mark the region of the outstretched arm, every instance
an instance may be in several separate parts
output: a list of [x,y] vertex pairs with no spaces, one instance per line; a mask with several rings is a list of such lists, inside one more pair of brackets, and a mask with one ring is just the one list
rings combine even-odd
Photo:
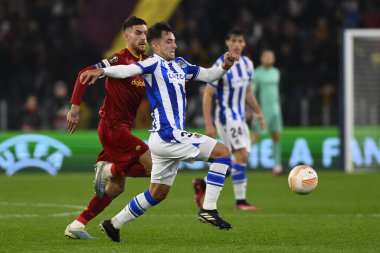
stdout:
[[200,67],[199,73],[197,77],[194,79],[197,80],[207,82],[211,82],[215,81],[219,79],[233,66],[234,62],[238,59],[238,55],[234,53],[228,52],[224,54],[224,61],[221,67],[217,66],[209,68],[204,68]]
[[[88,70],[92,70],[96,68],[96,66],[101,66],[102,62],[105,65],[107,60],[103,60],[103,61],[95,65],[92,65],[87,67],[83,69],[78,73],[76,81],[73,92],[71,98],[71,108],[69,112],[67,113],[66,118],[66,126],[69,132],[72,133],[75,131],[79,122],[79,118],[80,105],[82,101],[85,92],[88,86],[86,85],[81,84],[80,80],[80,75],[86,71]],[[107,61],[108,65],[110,64]]]
[[80,82],[83,84],[93,84],[99,77],[103,76],[107,76],[112,78],[123,79],[129,77],[141,75],[143,71],[142,70],[139,66],[135,64],[130,64],[132,65],[121,65],[113,66],[105,68],[90,70],[84,72],[80,77]]

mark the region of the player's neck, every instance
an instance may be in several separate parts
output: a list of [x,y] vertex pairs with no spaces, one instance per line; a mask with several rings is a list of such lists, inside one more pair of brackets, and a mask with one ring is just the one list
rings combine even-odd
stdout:
[[135,57],[141,59],[142,58],[142,54],[140,53],[138,53],[134,50],[128,46],[126,46],[126,49]]
[[171,59],[169,59],[165,57],[158,52],[154,52],[154,54],[156,54],[162,58],[166,61],[169,62],[173,60]]

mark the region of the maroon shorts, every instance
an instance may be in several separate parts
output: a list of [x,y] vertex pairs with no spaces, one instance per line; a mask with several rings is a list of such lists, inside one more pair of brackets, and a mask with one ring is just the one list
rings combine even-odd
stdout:
[[109,127],[105,119],[101,119],[98,126],[98,135],[103,148],[97,157],[97,161],[105,161],[112,162],[115,166],[117,172],[119,172],[125,176],[138,177],[147,177],[143,164],[139,163],[140,156],[148,150],[148,145],[131,133],[129,127],[121,125],[114,127]]

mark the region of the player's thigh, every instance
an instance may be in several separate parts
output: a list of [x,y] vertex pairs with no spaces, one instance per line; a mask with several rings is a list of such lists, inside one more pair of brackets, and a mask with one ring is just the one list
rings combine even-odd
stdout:
[[152,153],[152,162],[153,162],[151,174],[151,183],[154,184],[159,184],[163,185],[172,186],[173,183],[178,171],[180,160],[168,158],[160,156],[156,156]]
[[282,116],[281,114],[275,114],[277,115],[273,115],[272,119],[270,132],[273,133],[281,133],[283,129],[283,125]]
[[216,129],[218,134],[222,141],[226,146],[230,147],[229,138],[226,125],[224,125],[221,123],[217,121],[216,120],[215,125]]
[[99,135],[103,148],[107,155],[110,159],[109,161],[115,164],[116,167],[127,168],[132,165],[139,161],[141,156],[149,150],[148,145],[138,138],[132,134],[128,128],[122,126],[115,128],[109,128],[102,131]]
[[153,132],[150,136],[149,141],[149,145],[153,161],[153,157],[164,157],[170,159],[183,160],[181,161],[193,159],[199,154],[200,150],[198,147],[200,143],[204,143],[205,139],[210,138],[210,137],[204,135],[185,132],[186,136],[177,139],[178,142],[167,142],[161,139],[161,138],[157,132]]
[[232,151],[237,150],[244,148],[250,151],[251,143],[250,138],[250,134],[248,126],[245,122],[235,121],[227,121],[227,123],[225,127],[223,127],[225,134],[226,144]]

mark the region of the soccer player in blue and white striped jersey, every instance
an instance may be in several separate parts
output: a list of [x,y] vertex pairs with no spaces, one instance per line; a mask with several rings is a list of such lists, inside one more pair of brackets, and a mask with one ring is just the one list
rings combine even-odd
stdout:
[[[217,131],[222,140],[230,149],[234,156],[234,160],[231,171],[237,210],[257,210],[257,207],[248,203],[246,199],[246,192],[247,184],[246,169],[248,160],[248,156],[251,146],[249,129],[246,122],[245,115],[245,109],[246,101],[253,110],[264,129],[266,124],[257,101],[252,92],[250,83],[253,75],[254,69],[252,61],[246,56],[242,55],[242,53],[246,44],[243,32],[237,28],[233,28],[228,34],[225,42],[229,52],[233,52],[239,55],[239,59],[234,64],[222,78],[213,82],[209,82],[205,90],[203,100],[203,111],[205,123],[206,134],[214,139]],[[195,196],[198,206],[202,197],[204,184],[203,179],[195,179],[193,183],[196,191]],[[216,130],[212,122],[211,109],[213,96],[216,100],[215,121]],[[214,65],[215,67],[219,66],[223,63],[224,57],[223,55],[217,59]]]
[[94,83],[99,76],[103,75],[115,78],[125,78],[138,75],[144,75],[147,95],[151,106],[153,120],[149,142],[153,163],[151,175],[151,184],[149,189],[133,198],[124,209],[110,220],[104,221],[100,226],[113,241],[120,241],[119,231],[124,224],[142,215],[151,207],[161,202],[167,195],[172,185],[178,170],[180,161],[192,162],[196,160],[210,161],[211,165],[207,177],[207,186],[203,205],[198,214],[198,219],[221,229],[231,229],[231,225],[220,217],[217,211],[216,203],[224,184],[226,172],[231,164],[230,152],[228,147],[205,135],[198,134],[185,131],[186,102],[185,85],[185,80],[196,80],[211,82],[221,78],[234,63],[238,56],[234,53],[229,52],[224,55],[224,60],[221,65],[206,69],[189,63],[180,57],[175,57],[176,44],[174,35],[169,25],[165,23],[157,23],[148,29],[147,39],[154,53],[151,58],[129,65],[120,65],[102,69],[89,70],[80,76],[82,84]]

